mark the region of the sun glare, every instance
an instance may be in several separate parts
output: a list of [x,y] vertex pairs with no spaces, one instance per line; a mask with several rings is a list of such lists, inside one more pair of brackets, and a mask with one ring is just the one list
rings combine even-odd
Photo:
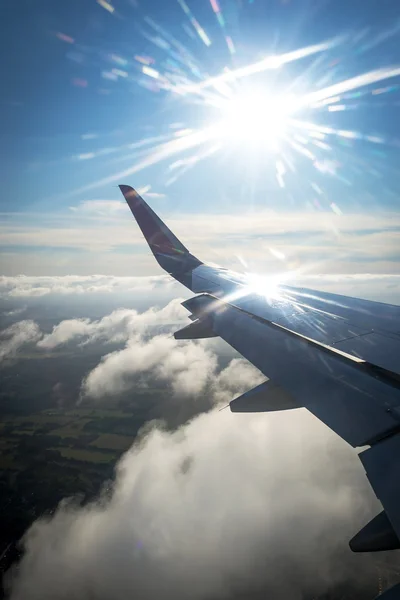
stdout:
[[236,95],[224,101],[221,106],[222,116],[220,126],[222,137],[232,142],[260,145],[273,151],[279,149],[280,141],[284,138],[289,117],[294,111],[293,102],[289,97],[258,90],[254,90],[243,94]]
[[279,286],[282,281],[279,276],[269,276],[271,277],[256,275],[258,274],[248,273],[246,275],[246,281],[248,289],[251,292],[264,297],[268,299],[273,299],[279,297],[280,292],[279,290]]

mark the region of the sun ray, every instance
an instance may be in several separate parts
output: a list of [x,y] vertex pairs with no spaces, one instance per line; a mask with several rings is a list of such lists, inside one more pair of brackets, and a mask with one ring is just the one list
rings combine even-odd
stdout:
[[[105,52],[82,44],[69,32],[51,34],[62,43],[80,54],[80,60],[97,58],[103,83],[98,93],[110,94],[123,91],[127,95],[139,85],[143,94],[158,93],[160,114],[165,114],[161,126],[143,123],[151,133],[133,135],[122,144],[85,141],[70,158],[75,161],[106,164],[110,167],[110,174],[70,192],[73,196],[113,183],[167,160],[174,168],[160,168],[163,185],[170,186],[208,158],[225,166],[232,163],[243,169],[242,185],[247,201],[251,203],[259,175],[271,179],[282,200],[292,207],[301,206],[308,210],[329,211],[333,214],[346,213],[346,202],[331,199],[328,189],[332,180],[349,190],[366,172],[370,178],[384,181],[383,173],[390,168],[384,156],[388,146],[398,147],[398,140],[368,127],[368,119],[354,126],[349,118],[360,110],[378,109],[398,101],[400,68],[397,64],[366,70],[363,55],[363,70],[357,72],[357,55],[368,52],[366,33],[361,31],[344,34],[312,45],[281,52],[257,54],[255,60],[244,63],[244,53],[227,5],[219,0],[211,0],[208,4],[210,19],[214,20],[214,29],[209,28],[206,13],[193,13],[186,0],[179,0],[177,10],[185,15],[180,37],[178,29],[171,30],[151,15],[138,17],[137,30],[143,39],[134,46],[117,47]],[[369,38],[381,44],[398,34],[394,26],[382,32],[369,30]],[[77,76],[73,83],[84,91],[92,83]],[[219,51],[215,31],[219,32],[225,50]],[[346,57],[351,53],[355,58],[350,68],[346,66]],[[119,18],[123,18],[122,8],[118,6]],[[67,54],[67,59],[75,62],[75,58]],[[150,42],[154,51],[148,51]],[[179,120],[179,127],[172,127]]]
[[204,88],[214,86],[217,84],[230,82],[271,69],[276,69],[286,64],[332,48],[339,43],[341,38],[335,38],[331,40],[279,55],[269,56],[261,60],[246,66],[238,68],[234,70],[229,70],[217,76],[205,80],[197,84],[189,85],[183,88],[183,92],[189,94],[197,93]]

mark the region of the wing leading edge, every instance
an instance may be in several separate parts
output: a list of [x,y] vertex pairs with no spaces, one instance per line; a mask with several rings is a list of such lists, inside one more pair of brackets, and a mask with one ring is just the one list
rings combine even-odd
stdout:
[[[196,339],[202,337],[220,336],[274,382],[272,386],[263,384],[231,403],[232,412],[246,412],[246,401],[250,412],[305,407],[354,447],[367,445],[371,447],[359,455],[375,492],[385,508],[384,515],[367,525],[352,541],[352,550],[387,549],[400,546],[400,307],[282,285],[271,299],[254,292],[243,275],[205,264],[190,253],[133,188],[121,185],[121,190],[159,265],[197,295],[182,304],[190,313],[191,324],[175,334],[176,339]],[[275,393],[276,398],[267,400],[267,396]]]

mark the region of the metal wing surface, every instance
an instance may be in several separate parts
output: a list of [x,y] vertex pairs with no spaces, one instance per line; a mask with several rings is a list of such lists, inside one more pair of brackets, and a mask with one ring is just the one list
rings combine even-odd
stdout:
[[369,525],[352,540],[353,550],[368,550],[379,539],[378,548],[399,547],[400,521],[400,307],[312,290],[287,286],[268,286],[268,282],[255,282],[245,275],[204,263],[191,254],[137,193],[130,186],[119,186],[159,265],[194,293],[194,297],[184,302],[183,306],[190,312],[190,324],[174,335],[178,340],[220,336],[262,372],[269,380],[230,403],[233,412],[281,410],[305,407],[350,444],[354,447],[371,446],[359,456],[375,491],[384,506],[388,533],[385,538],[382,518],[374,528]]

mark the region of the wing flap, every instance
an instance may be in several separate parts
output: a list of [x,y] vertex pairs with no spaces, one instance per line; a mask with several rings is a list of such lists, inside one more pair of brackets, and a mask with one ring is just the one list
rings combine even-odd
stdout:
[[206,294],[202,294],[190,298],[181,303],[184,308],[190,312],[196,317],[200,316],[212,308],[211,304],[212,304],[210,295]]
[[177,340],[202,339],[214,337],[218,335],[212,330],[210,321],[207,317],[202,319],[198,319],[194,321],[180,330],[174,333],[174,338]]
[[308,310],[306,315],[295,315],[273,319],[274,322],[301,335],[311,338],[328,345],[333,345],[345,339],[356,337],[367,334],[370,330],[351,325],[343,319],[309,311]]
[[369,480],[377,496],[381,502],[390,521],[395,531],[400,533],[400,464],[399,460],[400,452],[400,432],[381,441],[359,455],[367,474]]
[[400,548],[400,541],[389,520],[385,511],[383,511],[376,516],[355,535],[349,543],[350,547],[353,552],[371,552],[393,550]]
[[375,599],[378,600],[399,600],[400,598],[400,584],[398,584],[381,594]]
[[353,337],[346,340],[342,340],[334,344],[334,347],[353,355],[361,358],[366,361],[395,373],[400,373],[400,337],[392,337],[386,334],[374,332],[370,332],[365,334]]
[[343,318],[307,311],[307,314],[300,316],[296,315],[281,317],[274,321],[292,331],[338,349],[349,354],[396,373],[400,373],[400,337],[395,334],[389,334],[385,332],[376,332],[372,329],[362,328],[351,324]]
[[248,391],[231,401],[229,405],[231,412],[238,412],[242,413],[255,412],[272,412],[284,410],[290,410],[300,408],[297,403],[285,390],[270,380],[268,380]]
[[297,288],[288,286],[282,286],[282,293],[292,300],[292,304],[306,307],[311,310],[318,311],[345,319],[349,324],[365,329],[400,334],[400,306],[393,305],[356,298],[343,296],[326,292],[322,292],[310,289]]

